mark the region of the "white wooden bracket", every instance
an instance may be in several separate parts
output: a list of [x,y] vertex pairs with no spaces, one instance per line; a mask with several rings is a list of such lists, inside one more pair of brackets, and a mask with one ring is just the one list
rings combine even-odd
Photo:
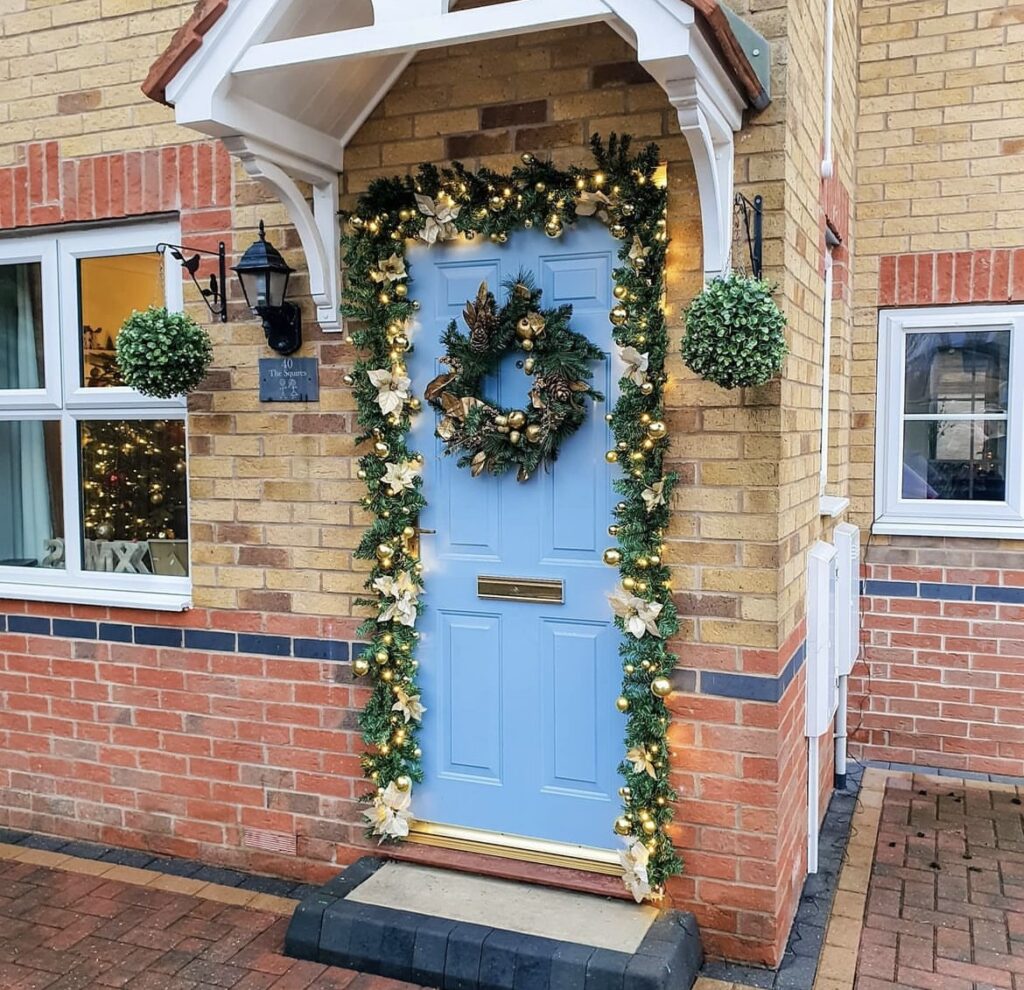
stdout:
[[676,110],[682,132],[688,143],[695,171],[701,207],[704,275],[706,281],[726,272],[730,264],[732,233],[734,166],[734,128],[715,104],[701,83],[694,78],[668,83],[665,87],[670,101]]
[[[316,307],[318,323],[325,332],[336,332],[342,329],[340,314],[340,222],[338,216],[339,194],[339,173],[248,137],[237,136],[224,139],[225,146],[240,162],[248,175],[260,181],[286,208],[299,236],[306,259],[310,294]],[[312,189],[312,203],[307,200],[298,182],[308,183]]]

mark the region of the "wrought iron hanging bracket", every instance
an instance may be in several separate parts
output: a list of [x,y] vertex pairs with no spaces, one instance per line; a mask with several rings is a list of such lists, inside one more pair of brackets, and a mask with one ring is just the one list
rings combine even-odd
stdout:
[[751,202],[744,194],[737,192],[734,198],[735,207],[742,212],[743,225],[749,253],[752,274],[754,278],[761,279],[763,266],[763,198],[757,194]]
[[[193,283],[200,293],[212,316],[222,323],[228,323],[226,271],[226,245],[222,240],[219,244],[218,252],[214,252],[187,246],[161,242],[156,245],[156,251],[161,254],[168,252],[189,275]],[[218,273],[211,273],[206,288],[201,284],[197,276],[197,272],[201,264],[201,255],[218,258]]]

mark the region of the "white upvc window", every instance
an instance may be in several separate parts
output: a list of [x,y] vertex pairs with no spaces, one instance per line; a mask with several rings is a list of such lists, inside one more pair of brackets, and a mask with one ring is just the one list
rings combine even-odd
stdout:
[[874,532],[892,534],[1011,538],[1024,536],[1024,305],[1004,305],[882,310],[879,321],[875,490],[876,512]]
[[153,222],[0,238],[0,597],[118,606],[181,609],[190,605],[185,401],[152,399],[122,385],[113,353],[118,331],[131,312],[153,305],[182,309],[182,281],[176,266],[168,266],[154,246],[180,240],[177,222]]

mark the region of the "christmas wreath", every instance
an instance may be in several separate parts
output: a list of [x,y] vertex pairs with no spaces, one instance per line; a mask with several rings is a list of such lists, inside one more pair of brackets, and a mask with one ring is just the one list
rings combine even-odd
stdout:
[[[440,362],[450,369],[433,380],[425,389],[424,398],[442,414],[436,430],[448,454],[460,454],[459,467],[469,467],[474,477],[485,471],[498,476],[517,466],[517,480],[524,483],[543,464],[555,461],[562,443],[578,430],[586,417],[585,399],[599,403],[604,397],[590,386],[590,362],[604,359],[602,351],[570,327],[571,305],[543,311],[540,307],[541,294],[529,274],[521,271],[517,278],[504,284],[508,300],[500,310],[486,282],[481,283],[476,298],[467,302],[463,316],[469,332],[461,333],[453,319],[442,338],[446,351]],[[495,373],[503,356],[519,348],[527,355],[519,364],[533,382],[525,409],[503,409],[487,401],[481,393],[485,376]]]

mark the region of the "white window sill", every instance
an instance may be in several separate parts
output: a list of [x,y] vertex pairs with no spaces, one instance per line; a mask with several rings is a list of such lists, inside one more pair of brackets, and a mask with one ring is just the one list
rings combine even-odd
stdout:
[[874,522],[871,532],[881,535],[894,535],[963,538],[978,538],[1024,540],[1024,524],[1013,522],[984,523],[980,522],[951,523],[947,521],[923,520],[887,520],[883,518]]
[[0,599],[22,600],[126,608],[179,612],[188,610],[192,607],[191,594],[171,593],[124,591],[67,587],[55,585],[36,585],[11,582],[0,582]]
[[819,515],[825,517],[836,518],[846,511],[849,506],[850,502],[849,498],[837,496],[823,495],[819,499]]

